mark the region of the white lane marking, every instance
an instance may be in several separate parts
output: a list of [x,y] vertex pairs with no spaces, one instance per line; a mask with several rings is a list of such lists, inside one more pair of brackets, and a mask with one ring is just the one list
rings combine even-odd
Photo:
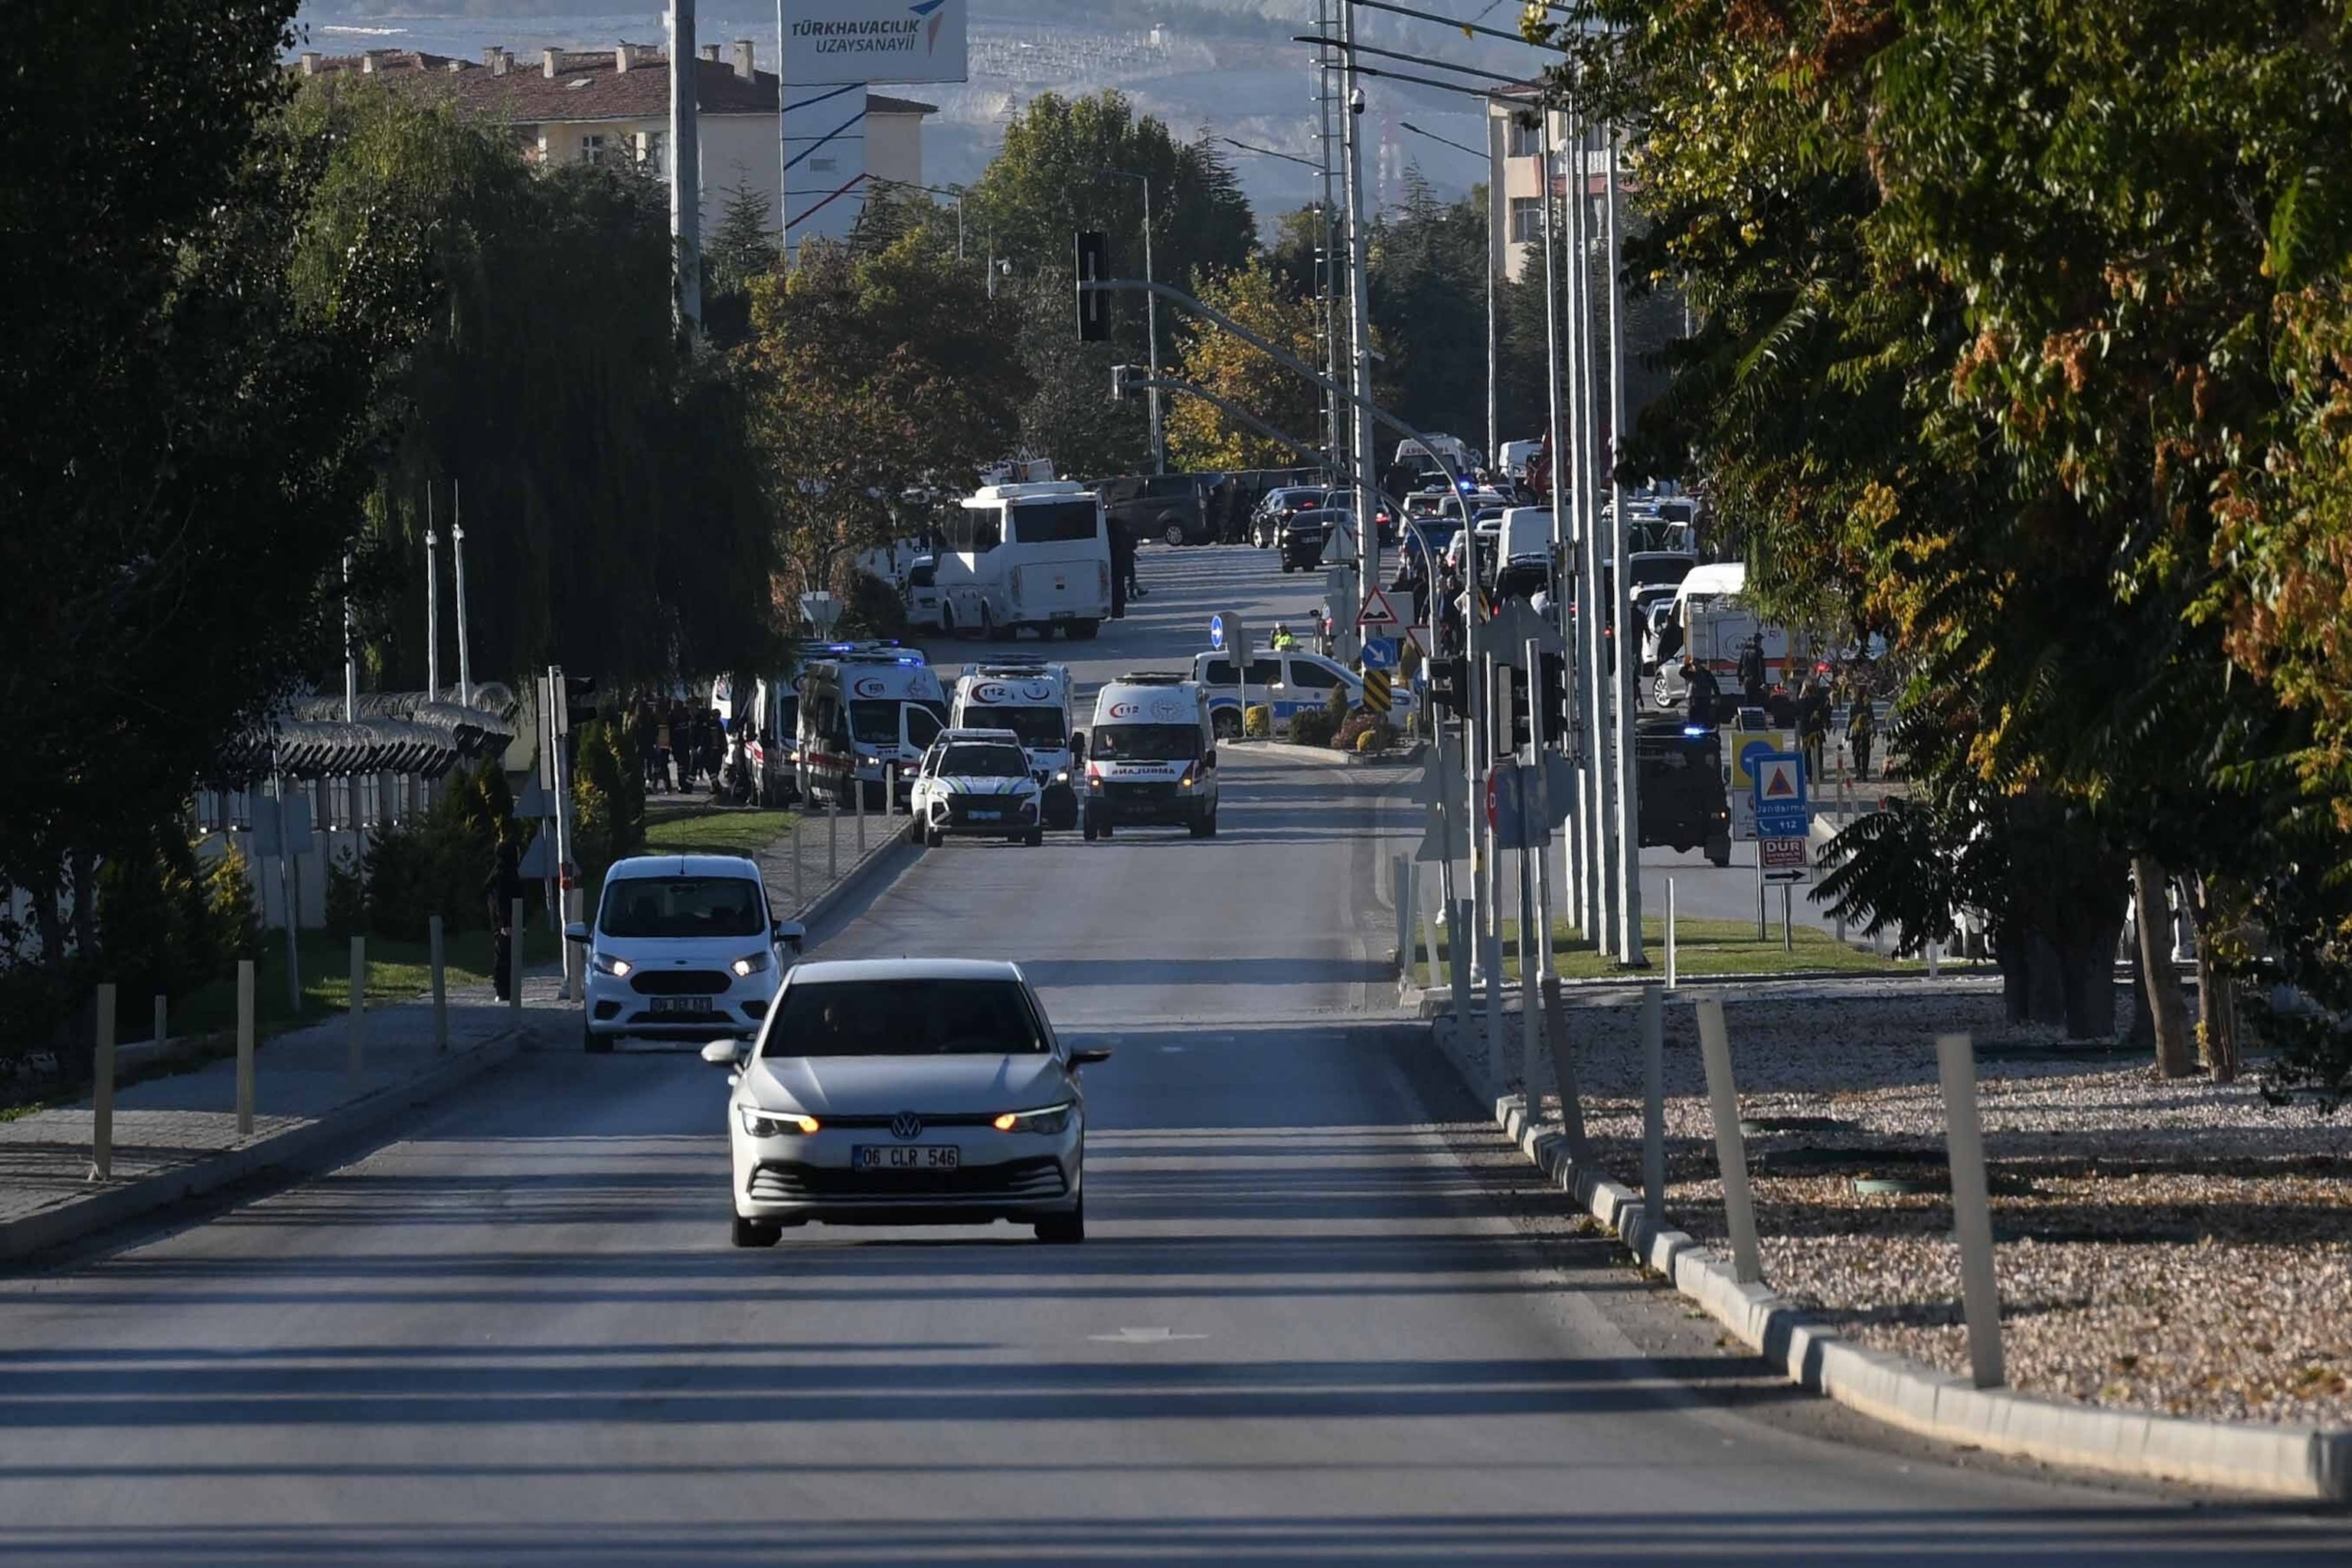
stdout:
[[1131,1344],[1163,1343],[1174,1341],[1194,1341],[1205,1339],[1205,1334],[1174,1332],[1164,1327],[1123,1327],[1115,1332],[1091,1334],[1088,1339],[1097,1342]]

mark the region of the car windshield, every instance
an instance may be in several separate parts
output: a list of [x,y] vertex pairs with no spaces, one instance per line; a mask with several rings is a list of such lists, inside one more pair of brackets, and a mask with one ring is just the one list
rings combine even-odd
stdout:
[[1631,580],[1637,586],[1679,584],[1688,574],[1696,563],[1692,557],[1678,555],[1648,555],[1637,553],[1629,561]]
[[613,879],[605,885],[599,921],[600,934],[619,939],[689,939],[706,937],[755,937],[768,933],[768,916],[759,882],[741,877],[646,877]]
[[855,700],[848,704],[854,740],[869,744],[894,744],[900,739],[899,703],[894,700]]
[[1093,732],[1091,756],[1102,761],[1185,761],[1202,755],[1202,731],[1197,724],[1099,724]]
[[973,744],[956,744],[947,747],[936,771],[942,777],[1024,777],[1029,773],[1025,754],[1018,748],[1006,745]]
[[1049,1041],[1020,984],[1003,980],[927,978],[788,984],[761,1051],[770,1057],[848,1057],[1041,1054],[1050,1050]]
[[1051,501],[1026,501],[1016,504],[1012,510],[1013,536],[1010,542],[1024,544],[1084,542],[1099,536],[1098,505],[1094,499]]
[[1025,746],[1042,750],[1057,750],[1066,744],[1066,733],[1063,712],[1059,708],[1041,706],[989,706],[966,710],[967,721],[977,728],[1006,728],[1014,731]]

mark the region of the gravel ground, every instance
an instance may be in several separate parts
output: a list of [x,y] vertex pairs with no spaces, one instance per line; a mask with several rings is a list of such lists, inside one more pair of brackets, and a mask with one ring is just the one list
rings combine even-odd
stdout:
[[[1981,1111],[1988,1136],[2010,1381],[2021,1390],[2107,1405],[2222,1418],[2352,1426],[2352,1110],[2328,1120],[2309,1104],[2271,1107],[2250,1084],[2157,1081],[2146,1054],[2065,1049],[2053,1031],[2007,1026],[1996,993],[1905,986],[1901,994],[1724,996],[1743,1116],[1765,1125],[1747,1140],[1768,1281],[1860,1342],[1965,1373],[1958,1261],[1942,1182],[1942,1112],[1933,1036],[1965,1029],[1978,1041]],[[1571,999],[1571,1027],[1592,1136],[1603,1168],[1629,1183],[1640,1175],[1640,1058],[1633,1006]],[[1722,1239],[1723,1218],[1690,994],[1665,1009],[1669,1211],[1678,1226],[1707,1242]],[[1930,1190],[1908,1195],[1862,1196],[1854,1176],[1912,1176]],[[1516,1062],[1517,1017],[1504,1034]]]

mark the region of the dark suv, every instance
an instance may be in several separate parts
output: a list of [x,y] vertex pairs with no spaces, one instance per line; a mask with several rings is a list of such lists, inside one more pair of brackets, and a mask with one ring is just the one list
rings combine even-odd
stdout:
[[1208,491],[1222,477],[1217,475],[1171,474],[1162,476],[1129,476],[1097,481],[1093,486],[1104,498],[1107,516],[1115,525],[1123,523],[1136,539],[1159,538],[1171,546],[1212,542]]

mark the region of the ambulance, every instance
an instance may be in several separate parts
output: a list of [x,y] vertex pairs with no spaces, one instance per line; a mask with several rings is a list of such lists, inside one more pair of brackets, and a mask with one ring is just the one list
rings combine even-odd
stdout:
[[1086,735],[1084,838],[1109,838],[1118,825],[1184,826],[1195,838],[1216,835],[1218,795],[1217,757],[1205,693],[1188,674],[1147,672],[1126,675],[1106,684],[1097,694],[1093,721]]
[[1061,831],[1078,826],[1078,798],[1074,775],[1084,749],[1073,728],[1073,681],[1067,666],[1034,659],[1008,659],[966,666],[955,685],[950,719],[955,728],[1002,728],[1017,733],[1029,761],[1031,775],[1042,792],[1045,827]]
[[886,783],[895,769],[897,805],[908,798],[919,761],[947,724],[949,710],[940,683],[919,652],[909,649],[878,648],[844,652],[807,664],[800,677],[797,774],[802,795],[819,805],[853,805],[853,779],[868,810],[882,807]]

